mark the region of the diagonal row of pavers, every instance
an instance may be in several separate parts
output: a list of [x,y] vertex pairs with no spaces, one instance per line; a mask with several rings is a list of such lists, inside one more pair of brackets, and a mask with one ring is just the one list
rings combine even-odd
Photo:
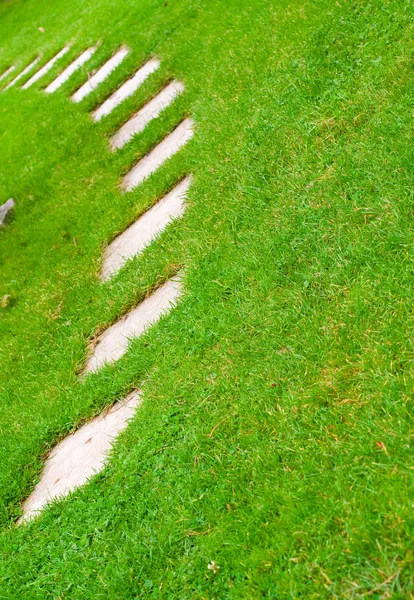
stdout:
[[[141,392],[135,389],[128,396],[60,442],[52,451],[47,459],[39,482],[22,506],[23,514],[18,523],[29,520],[39,513],[45,505],[54,499],[66,495],[75,488],[83,484],[94,474],[103,468],[105,460],[115,438],[126,426],[141,400]],[[92,347],[84,369],[84,375],[97,371],[106,364],[116,361],[127,351],[130,340],[142,334],[175,305],[182,292],[181,278],[178,276],[167,281],[151,295],[99,336]],[[186,206],[185,202],[192,178],[189,174],[127,229],[113,240],[104,251],[101,280],[106,281],[119,272],[127,261],[141,253],[165,228],[172,220],[183,216]],[[122,181],[122,189],[127,192],[137,187],[179,150],[193,137],[194,127],[191,119],[186,118],[126,174]],[[115,151],[121,148],[137,135],[184,91],[184,85],[178,81],[172,81],[125,123],[110,139],[110,149]],[[99,121],[114,110],[119,104],[134,93],[147,78],[159,68],[161,62],[156,58],[151,58],[98,107],[92,113],[92,120]],[[123,45],[99,68],[88,79],[70,98],[75,102],[80,102],[98,87],[121,63],[130,51]],[[84,51],[63,70],[44,90],[48,94],[55,92],[79,69],[92,57],[98,47],[92,46]],[[31,76],[21,87],[26,90],[44,76],[69,51],[69,46],[65,46]],[[5,92],[27,76],[42,59],[38,56],[4,87]],[[12,65],[0,77],[0,81],[7,78],[15,69]]]

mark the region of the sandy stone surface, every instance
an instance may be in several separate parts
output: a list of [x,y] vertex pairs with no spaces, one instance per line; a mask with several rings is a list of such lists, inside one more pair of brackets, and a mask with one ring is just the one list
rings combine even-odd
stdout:
[[130,340],[141,335],[159,320],[162,315],[171,310],[181,294],[182,288],[179,278],[175,278],[168,281],[158,289],[148,298],[110,327],[98,338],[92,354],[86,364],[85,373],[98,371],[106,363],[111,363],[119,359],[127,351]]
[[185,209],[185,198],[191,182],[191,175],[181,182],[169,193],[160,200],[127,229],[113,240],[105,250],[104,255],[101,279],[106,280],[118,272],[129,258],[131,258],[139,254],[163,231],[170,221],[181,216]]
[[64,496],[83,484],[92,476],[102,470],[116,437],[124,430],[141,402],[141,395],[139,391],[134,391],[122,401],[118,402],[107,411],[84,425],[74,433],[62,440],[51,452],[47,459],[39,482],[27,500],[23,504],[23,516],[19,519],[20,523],[29,520],[38,514],[47,503],[56,498]]
[[51,59],[32,76],[22,87],[22,89],[27,89],[36,82],[42,77],[53,67],[55,63],[69,51],[70,47],[66,46],[61,50]]
[[194,133],[193,128],[193,123],[191,119],[187,118],[170,134],[157,146],[131,169],[127,175],[123,179],[122,185],[125,191],[129,191],[141,184],[142,182],[154,172],[168,159],[172,156],[193,137]]
[[36,58],[26,67],[5,87],[5,91],[6,90],[13,86],[28,73],[30,72],[33,67],[37,64],[40,59],[40,56]]
[[102,83],[122,62],[129,52],[128,48],[123,46],[90,77],[87,82],[80,87],[72,96],[72,100],[77,103],[82,100]]
[[12,65],[3,72],[0,76],[0,81],[1,81],[6,78],[9,74],[15,70],[15,66],[13,65]]
[[148,103],[133,117],[123,125],[115,135],[111,138],[110,143],[112,150],[118,149],[124,146],[133,136],[138,134],[143,131],[147,124],[152,120],[159,116],[161,112],[171,104],[175,99],[179,95],[184,91],[184,87],[182,83],[177,81],[173,81],[168,85]]
[[151,59],[140,69],[135,74],[132,78],[127,81],[112,95],[99,107],[92,114],[93,120],[98,121],[111,112],[123,101],[130,96],[141,86],[148,76],[158,69],[160,65],[160,61],[157,59]]
[[71,76],[74,73],[84,65],[92,56],[96,52],[96,47],[90,47],[74,60],[61,74],[57,76],[55,80],[48,85],[45,90],[46,93],[51,93],[55,91],[65,83]]

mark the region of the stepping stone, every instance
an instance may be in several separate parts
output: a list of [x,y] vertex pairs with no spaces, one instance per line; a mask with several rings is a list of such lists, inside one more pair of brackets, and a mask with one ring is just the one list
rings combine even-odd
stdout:
[[1,81],[6,78],[9,74],[15,70],[15,66],[13,65],[6,69],[0,76],[0,81]]
[[183,84],[177,81],[174,81],[168,85],[133,117],[121,127],[117,133],[111,138],[110,143],[112,150],[118,149],[122,147],[135,135],[143,131],[147,124],[152,120],[159,116],[160,113],[173,102],[175,98],[183,92],[184,88]]
[[123,47],[115,53],[94,75],[89,78],[87,82],[80,87],[72,96],[72,100],[77,103],[79,102],[95,89],[97,88],[99,84],[103,82],[117,67],[122,62],[129,52],[128,48]]
[[114,362],[123,356],[127,351],[130,340],[141,335],[148,329],[158,321],[163,314],[171,310],[181,294],[182,288],[179,278],[175,278],[168,281],[140,304],[99,336],[92,354],[88,360],[85,368],[85,372],[95,372],[101,368],[104,364]]
[[0,227],[4,226],[6,223],[8,218],[13,210],[15,206],[15,203],[13,199],[9,199],[7,202],[0,206]]
[[157,59],[151,59],[140,69],[136,73],[132,78],[127,81],[97,109],[92,113],[92,117],[96,122],[111,112],[123,101],[130,96],[141,86],[148,76],[158,69],[160,65],[160,61]]
[[159,168],[166,160],[172,156],[194,136],[193,123],[191,119],[187,118],[180,125],[146,156],[137,163],[123,179],[122,185],[125,191],[130,191],[141,183],[145,179]]
[[39,482],[32,493],[23,505],[23,516],[19,519],[19,523],[26,522],[39,514],[43,507],[55,499],[66,495],[78,487],[86,483],[88,479],[103,469],[108,455],[116,438],[126,427],[141,402],[141,395],[140,391],[134,391],[123,400],[118,402],[107,411],[84,425],[74,433],[62,440],[52,451],[47,459]]
[[185,198],[191,182],[191,175],[181,182],[169,193],[147,211],[133,224],[115,239],[106,249],[104,253],[103,265],[101,279],[105,281],[115,274],[120,270],[127,260],[141,253],[145,247],[149,245],[165,228],[169,222],[183,215],[185,208]]
[[68,45],[61,50],[51,59],[33,75],[33,77],[28,80],[22,87],[22,89],[27,89],[36,82],[48,72],[60,58],[66,54],[70,50]]
[[90,59],[96,50],[96,47],[90,47],[85,51],[66,68],[57,78],[46,87],[45,92],[47,93],[51,93],[55,91],[65,83],[71,76],[74,73]]
[[36,57],[26,68],[24,68],[22,72],[17,75],[5,88],[5,90],[13,86],[31,70],[37,63],[40,59],[40,57]]

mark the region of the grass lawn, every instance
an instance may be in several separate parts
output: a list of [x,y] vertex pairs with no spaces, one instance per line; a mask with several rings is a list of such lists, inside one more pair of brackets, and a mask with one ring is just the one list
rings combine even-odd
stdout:
[[[15,62],[21,70],[42,51],[44,62],[69,42],[70,53],[27,92],[17,86],[0,94],[0,205],[12,196],[17,203],[14,221],[0,232],[0,599],[298,599],[414,599],[412,421],[413,355],[413,12],[410,0],[97,0],[11,0],[0,4],[0,73]],[[87,485],[51,506],[27,526],[16,526],[21,503],[34,488],[47,453],[64,435],[141,385],[145,401],[115,447],[108,466]],[[177,307],[130,347],[123,359],[81,379],[90,341],[177,271],[182,271],[185,293]],[[193,174],[186,214],[111,280],[102,284],[98,278],[104,246],[189,173]],[[195,136],[187,146],[133,192],[122,193],[121,176],[188,115],[196,122]],[[110,153],[108,137],[173,77],[185,83],[185,93],[121,151]],[[159,56],[162,65],[135,94],[97,124],[89,113],[151,56]],[[123,43],[132,51],[115,72],[79,105],[68,97]],[[101,39],[95,56],[54,95],[41,91],[76,55]]]

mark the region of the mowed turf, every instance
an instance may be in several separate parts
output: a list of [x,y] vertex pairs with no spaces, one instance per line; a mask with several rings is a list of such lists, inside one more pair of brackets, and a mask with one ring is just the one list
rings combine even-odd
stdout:
[[[412,5],[408,0],[328,2],[273,0],[154,0],[97,2],[28,0],[3,3],[0,9],[1,72],[17,59],[22,69],[42,50],[45,61],[70,41],[73,45],[64,60],[30,90],[11,89],[0,94],[0,201],[16,198],[15,222],[0,232],[0,505],[0,598],[130,599],[135,598],[219,599],[294,598],[405,599],[413,597],[413,466],[410,445],[413,384],[413,156]],[[49,508],[28,526],[15,526],[21,504],[38,480],[47,451],[83,422],[141,385],[145,402],[116,444],[108,467],[84,487]],[[119,362],[80,379],[91,340],[178,270],[184,273],[185,294],[177,308],[139,339]],[[112,280],[101,285],[99,275],[104,246],[189,172],[194,175],[186,214]],[[86,65],[54,95],[40,91],[79,53],[100,39],[102,43],[87,68],[97,67],[125,42],[132,50],[120,67],[79,106],[67,99],[86,79]],[[196,121],[195,136],[186,147],[145,183],[131,193],[121,193],[120,178],[187,115]],[[118,127],[173,78],[184,82],[185,93],[128,145],[113,155],[108,140]],[[161,67],[132,97],[95,125],[88,114],[152,55],[161,58]]]

